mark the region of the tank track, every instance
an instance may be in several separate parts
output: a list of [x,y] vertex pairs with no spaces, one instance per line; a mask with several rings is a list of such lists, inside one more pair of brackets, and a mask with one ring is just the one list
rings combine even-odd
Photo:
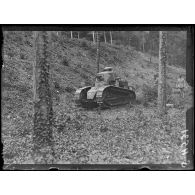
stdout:
[[131,90],[118,87],[110,86],[105,86],[98,89],[96,95],[93,100],[87,100],[87,93],[91,87],[86,87],[79,89],[76,93],[76,104],[86,108],[91,108],[100,106],[103,107],[110,107],[122,105],[129,104],[134,101],[135,101],[136,97],[135,92]]
[[100,105],[110,107],[116,106],[129,104],[134,101],[135,101],[136,97],[135,92],[131,90],[117,87],[111,86],[107,86],[109,87],[106,87],[102,90],[98,91],[96,96],[97,98],[97,103]]

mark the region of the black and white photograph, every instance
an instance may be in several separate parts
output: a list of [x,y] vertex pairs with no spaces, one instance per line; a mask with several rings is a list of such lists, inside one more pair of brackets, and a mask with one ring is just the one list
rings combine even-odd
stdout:
[[151,170],[189,170],[193,169],[193,109],[193,81],[192,72],[193,58],[192,54],[194,45],[191,28],[187,26],[144,26],[140,25],[112,26],[96,26],[90,25],[78,26],[54,25],[49,27],[42,25],[6,26],[2,26],[2,58],[1,81],[1,140],[3,147],[2,157],[4,162],[3,169],[7,170],[20,169],[30,170],[34,169],[43,170],[52,168],[66,170],[135,170],[145,168]]

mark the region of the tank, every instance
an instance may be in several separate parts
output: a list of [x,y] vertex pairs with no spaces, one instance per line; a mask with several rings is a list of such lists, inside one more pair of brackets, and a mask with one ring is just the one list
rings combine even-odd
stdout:
[[112,67],[105,67],[103,71],[97,74],[95,80],[95,86],[88,86],[77,89],[75,93],[75,101],[78,106],[86,107],[86,108],[102,106],[100,107],[109,107],[127,104],[129,104],[135,101],[136,97],[135,93],[134,88],[129,86],[127,81],[123,80],[114,73]]

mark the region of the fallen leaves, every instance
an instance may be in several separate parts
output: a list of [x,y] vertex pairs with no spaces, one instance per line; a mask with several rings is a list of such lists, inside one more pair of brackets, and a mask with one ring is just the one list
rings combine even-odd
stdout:
[[[174,108],[168,111],[168,117],[162,118],[158,117],[155,108],[145,108],[140,106],[127,109],[124,107],[114,108],[110,110],[102,110],[100,116],[96,110],[92,111],[82,110],[62,104],[63,105],[54,108],[54,117],[55,121],[53,130],[55,158],[53,163],[68,164],[130,164],[128,163],[134,164],[138,163],[142,164],[147,163],[165,164],[170,163],[181,163],[185,157],[182,154],[181,146],[182,142],[181,138],[182,134],[181,132],[185,129],[185,112]],[[28,115],[24,114],[20,116],[20,120],[8,120],[4,122],[3,129],[4,159],[6,163],[25,163],[32,162],[32,149],[33,145],[32,136],[32,118]]]

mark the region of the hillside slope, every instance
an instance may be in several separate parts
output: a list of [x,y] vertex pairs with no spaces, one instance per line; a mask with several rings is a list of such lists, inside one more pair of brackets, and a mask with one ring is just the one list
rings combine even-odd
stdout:
[[[75,89],[81,86],[82,81],[87,85],[93,85],[96,72],[96,45],[89,41],[82,39],[67,39],[53,34],[51,38],[50,50],[51,84],[55,122],[54,127],[54,133],[56,156],[56,163],[139,163],[174,163],[181,162],[184,158],[181,154],[180,146],[181,142],[180,137],[180,133],[185,127],[185,110],[178,108],[169,110],[169,130],[165,130],[164,122],[157,115],[155,106],[145,107],[142,105],[136,105],[132,108],[126,107],[122,107],[104,111],[100,116],[94,111],[83,111],[75,108],[73,99]],[[2,128],[4,148],[4,159],[6,163],[32,163],[31,155],[33,144],[32,138],[33,118],[32,69],[34,56],[32,32],[6,32],[4,36],[2,80]],[[135,87],[137,95],[141,94],[145,85],[154,86],[154,75],[158,70],[158,60],[153,57],[150,63],[150,56],[136,51],[134,49],[101,43],[100,56],[100,71],[106,66],[112,66],[117,74],[123,78],[128,80],[129,84]],[[167,70],[168,84],[174,88],[176,79],[180,73],[185,75],[185,69],[168,66]]]
[[[51,66],[51,82],[53,88],[53,83],[58,83],[61,92],[65,95],[71,95],[74,90],[80,86],[81,82],[85,82],[86,85],[93,84],[96,72],[96,46],[91,42],[84,40],[73,39],[73,40],[58,37],[53,33],[51,40],[50,49],[51,54],[50,58]],[[21,108],[24,104],[24,102],[32,101],[32,77],[33,49],[33,40],[31,32],[7,32],[4,37],[4,53],[3,84],[3,100],[4,110],[7,114],[7,108],[12,108],[17,104]],[[100,70],[107,66],[112,66],[118,75],[125,79],[127,79],[130,85],[134,86],[138,93],[142,88],[144,84],[153,85],[154,82],[153,77],[158,70],[158,61],[154,57],[151,64],[149,61],[149,56],[139,53],[132,49],[101,43],[100,56]],[[185,70],[169,66],[168,69],[168,82],[174,87],[177,76],[181,73],[185,74]],[[12,101],[14,96],[14,104]],[[23,105],[19,105],[21,101]]]

